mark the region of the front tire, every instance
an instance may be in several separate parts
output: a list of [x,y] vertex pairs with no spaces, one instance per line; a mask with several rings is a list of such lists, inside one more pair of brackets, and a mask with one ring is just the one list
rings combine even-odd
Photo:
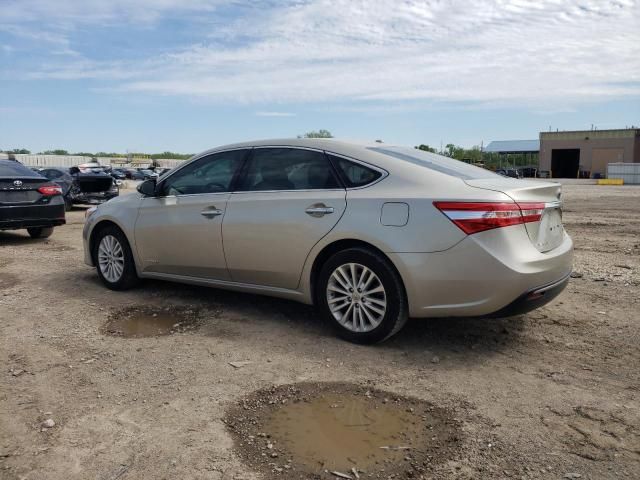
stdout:
[[338,252],[330,257],[322,267],[317,284],[318,291],[316,297],[326,319],[334,328],[339,336],[354,343],[371,344],[381,342],[394,335],[405,325],[408,315],[406,294],[400,276],[390,262],[384,256],[365,248],[352,248]]
[[31,238],[37,239],[40,238],[47,238],[51,236],[53,232],[53,227],[39,227],[35,228],[27,228],[27,231]]
[[139,282],[132,253],[128,242],[123,232],[118,228],[114,226],[108,226],[99,231],[93,243],[93,256],[97,271],[100,278],[106,287],[113,290],[125,290],[133,287]]

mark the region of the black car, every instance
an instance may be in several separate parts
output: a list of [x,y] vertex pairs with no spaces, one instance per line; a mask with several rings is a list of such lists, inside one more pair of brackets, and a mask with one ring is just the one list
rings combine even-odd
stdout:
[[123,169],[127,179],[138,180],[145,180],[145,176],[135,168],[125,168],[127,169]]
[[65,202],[66,209],[70,210],[73,205],[82,204],[94,205],[102,203],[119,195],[119,190],[113,177],[103,171],[96,169],[82,170],[77,167],[65,168],[67,167],[48,167],[40,170],[40,174],[59,185],[62,189]]
[[0,230],[26,229],[32,238],[44,238],[52,235],[53,227],[65,224],[65,205],[62,193],[62,188],[36,172],[13,160],[0,160]]
[[117,168],[113,168],[108,172],[111,176],[117,180],[124,180],[127,178],[126,173],[122,170],[124,169]]
[[144,180],[153,179],[151,178],[156,179],[158,178],[158,174],[152,170],[147,168],[141,168],[137,170],[144,176]]
[[497,169],[495,173],[508,177],[515,178],[521,178],[520,172],[516,169],[512,168],[499,168],[501,169]]

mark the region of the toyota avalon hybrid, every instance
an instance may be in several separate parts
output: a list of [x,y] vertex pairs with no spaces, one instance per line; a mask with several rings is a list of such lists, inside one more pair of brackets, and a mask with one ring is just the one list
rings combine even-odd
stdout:
[[269,295],[314,304],[343,338],[360,343],[380,342],[399,331],[409,317],[506,316],[527,312],[548,302],[565,288],[572,266],[572,241],[562,227],[561,185],[542,181],[512,179],[440,155],[380,143],[357,144],[325,139],[299,139],[250,142],[220,147],[197,155],[159,180],[151,179],[141,183],[136,194],[119,197],[88,211],[83,234],[86,264],[94,266],[106,287],[116,290],[130,288],[141,278],[152,278]]

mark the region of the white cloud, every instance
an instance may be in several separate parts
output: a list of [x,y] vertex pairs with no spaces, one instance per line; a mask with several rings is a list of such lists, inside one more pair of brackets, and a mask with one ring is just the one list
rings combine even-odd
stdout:
[[633,0],[479,0],[475,1],[413,0],[313,0],[270,4],[270,8],[242,8],[242,16],[221,27],[214,10],[223,2],[202,0],[127,0],[69,2],[9,1],[9,8],[3,5],[4,17],[17,18],[25,4],[32,7],[22,15],[32,20],[45,12],[57,19],[71,22],[137,20],[150,22],[176,12],[201,12],[203,19],[217,25],[213,32],[198,45],[139,61],[100,62],[86,58],[50,64],[36,75],[63,79],[86,78],[116,81],[119,90],[152,94],[200,97],[222,102],[260,103],[343,103],[452,102],[535,106],[539,108],[566,108],[579,103],[640,94],[640,2]]
[[46,22],[50,25],[103,24],[113,22],[142,23],[148,23],[156,21],[164,15],[180,12],[211,12],[220,4],[229,3],[222,0],[3,0],[0,12],[0,23]]
[[291,117],[296,116],[296,114],[291,112],[266,111],[260,111],[255,113],[256,116],[263,117]]

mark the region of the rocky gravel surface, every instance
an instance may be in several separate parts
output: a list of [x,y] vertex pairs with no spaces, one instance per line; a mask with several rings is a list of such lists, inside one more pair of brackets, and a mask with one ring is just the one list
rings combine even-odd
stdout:
[[[0,232],[0,479],[156,479],[163,478],[232,479],[287,478],[288,473],[262,467],[241,439],[251,435],[244,419],[254,414],[255,400],[289,387],[308,395],[340,383],[349,393],[382,392],[417,403],[411,408],[434,407],[453,428],[457,440],[432,457],[432,467],[390,469],[386,475],[367,476],[366,469],[359,478],[415,478],[634,479],[640,477],[640,187],[564,186],[564,223],[575,242],[575,273],[566,290],[549,305],[523,316],[494,320],[460,319],[412,320],[398,336],[377,347],[351,345],[335,338],[310,307],[280,300],[169,283],[148,282],[129,292],[113,292],[102,287],[94,271],[83,265],[81,238],[83,209],[69,212],[68,223],[47,240],[33,240],[21,232]],[[175,313],[178,319],[165,334],[127,338],[109,333],[109,322],[131,312]],[[180,316],[195,311],[187,328],[180,327]],[[342,478],[328,468],[316,474],[324,478]],[[259,423],[269,414],[269,408],[252,419]]]

